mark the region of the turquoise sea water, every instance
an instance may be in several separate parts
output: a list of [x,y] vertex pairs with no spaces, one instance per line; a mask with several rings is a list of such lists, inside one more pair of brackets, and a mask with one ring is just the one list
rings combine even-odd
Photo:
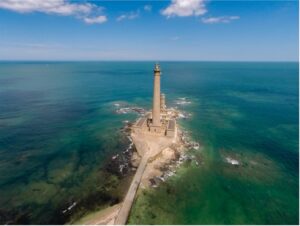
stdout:
[[[193,139],[201,143],[202,149],[192,153],[199,159],[200,165],[187,162],[178,169],[176,175],[158,188],[143,192],[137,200],[128,223],[142,224],[298,224],[299,185],[298,172],[299,159],[298,148],[298,63],[161,62],[162,73],[162,90],[166,94],[168,106],[175,106],[175,100],[180,97],[186,97],[192,102],[179,108],[192,114],[192,118],[178,122],[184,129],[190,132]],[[127,187],[131,175],[121,176],[111,165],[111,157],[125,150],[129,142],[120,131],[124,120],[134,120],[138,116],[134,114],[115,114],[115,103],[150,108],[152,92],[152,79],[153,62],[1,62],[0,70],[0,223],[60,224],[77,218],[88,212],[103,208],[119,201]],[[228,157],[238,160],[241,164],[235,167],[225,161]],[[69,211],[62,212],[76,203]]]

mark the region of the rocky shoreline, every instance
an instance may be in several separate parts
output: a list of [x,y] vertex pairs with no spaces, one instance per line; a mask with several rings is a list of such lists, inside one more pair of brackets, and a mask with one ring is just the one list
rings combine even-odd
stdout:
[[[188,161],[194,161],[196,165],[200,165],[201,161],[194,159],[196,158],[192,154],[188,153],[187,154],[188,150],[199,150],[201,147],[199,143],[191,140],[189,133],[180,128],[179,129],[178,134],[177,141],[169,147],[164,150],[155,158],[150,161],[144,173],[141,184],[141,188],[153,187],[157,187],[161,183],[165,182],[167,179],[175,174],[177,169],[183,162]],[[127,136],[130,141],[130,144],[127,150],[123,151],[121,155],[119,154],[112,157],[113,162],[123,158],[122,155],[125,155],[127,162],[120,163],[120,173],[129,169],[130,170],[135,171],[140,163],[141,156],[139,156],[137,151],[130,136],[131,130],[133,123],[128,121],[123,121],[125,124],[121,131]],[[118,108],[114,111],[119,114],[138,113],[140,117],[144,115],[148,112],[144,109],[139,107],[133,107],[125,106],[121,104],[115,103],[114,106]],[[176,108],[171,108],[175,119],[187,119],[191,117],[191,114],[183,111],[178,110],[176,106]],[[189,104],[192,102],[186,98],[178,98],[175,103],[177,105],[184,105]]]
[[192,140],[188,137],[186,132],[179,130],[178,133],[178,141],[169,147],[165,149],[155,158],[149,161],[144,173],[141,184],[141,188],[146,188],[151,187],[156,188],[162,183],[163,183],[169,178],[175,175],[177,170],[183,163],[187,161],[191,162],[195,162],[196,165],[200,165],[202,162],[196,159],[194,155],[188,151],[193,150],[200,150],[200,144]]
[[[197,150],[201,149],[201,145],[190,138],[190,134],[181,128],[178,128],[178,134],[176,142],[159,153],[159,154],[149,161],[142,177],[139,190],[150,188],[155,188],[166,181],[169,178],[175,175],[179,166],[185,162],[194,162],[196,166],[202,164],[202,161],[196,158],[189,150]],[[129,141],[127,148],[121,152],[112,156],[108,162],[106,168],[123,178],[127,177],[134,174],[140,164],[141,158],[138,153],[131,137],[131,129],[133,125],[133,122],[126,120],[122,122],[124,124],[120,131]],[[101,222],[101,224],[111,224],[117,216],[120,208],[110,208],[110,207],[91,214],[89,214],[94,216],[85,221],[79,221],[83,224],[87,224]],[[129,114],[134,113],[143,116],[148,112],[144,109],[136,106],[130,107],[129,105],[122,103],[114,103],[114,112],[117,114]],[[175,119],[187,119],[191,117],[191,114],[186,112],[180,111],[176,108],[171,108]],[[185,98],[183,99],[179,99],[178,105],[188,104],[192,103]],[[118,203],[119,207],[122,203]]]

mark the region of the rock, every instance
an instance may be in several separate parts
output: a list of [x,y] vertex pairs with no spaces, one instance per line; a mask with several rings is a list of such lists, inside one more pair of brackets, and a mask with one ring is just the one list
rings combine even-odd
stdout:
[[162,153],[165,159],[172,160],[176,158],[175,152],[174,150],[170,148],[167,148],[163,150]]
[[133,152],[131,159],[131,163],[133,167],[138,167],[141,160],[141,157],[136,153],[138,152]]

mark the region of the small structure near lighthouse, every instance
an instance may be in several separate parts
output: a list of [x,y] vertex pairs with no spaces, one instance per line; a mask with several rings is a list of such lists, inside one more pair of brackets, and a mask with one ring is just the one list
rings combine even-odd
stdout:
[[148,113],[137,121],[132,128],[134,133],[143,133],[156,136],[161,136],[174,137],[176,133],[176,122],[172,114],[172,111],[167,109],[166,104],[166,100],[165,94],[161,94],[161,85],[160,81],[161,73],[160,67],[157,63],[154,68],[153,96],[153,102],[152,111]]
[[161,94],[160,97],[160,111],[161,113],[165,113],[166,109],[165,94]]

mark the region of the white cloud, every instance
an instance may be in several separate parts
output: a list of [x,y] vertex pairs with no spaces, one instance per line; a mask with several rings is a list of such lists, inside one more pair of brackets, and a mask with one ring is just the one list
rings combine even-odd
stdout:
[[[0,0],[0,8],[9,10],[21,13],[25,13],[38,12],[49,14],[53,14],[65,16],[75,16],[84,20],[85,21],[89,19],[88,16],[96,11],[101,12],[102,8],[94,4],[88,3],[72,3],[67,0]],[[100,17],[102,16],[97,16]]]
[[1,0],[0,4],[0,8],[6,9],[14,11],[23,13],[36,12],[50,13],[64,15],[73,15],[79,13],[90,13],[94,5],[87,3],[77,4],[79,3],[68,3],[67,1],[63,0]]
[[107,17],[102,15],[101,16],[93,17],[86,17],[83,19],[85,23],[90,24],[99,24],[103,23],[107,21]]
[[149,12],[152,11],[152,6],[150,5],[145,5],[144,8],[144,10]]
[[193,16],[199,16],[205,14],[207,11],[204,2],[204,0],[172,0],[171,4],[165,9],[162,11],[162,15],[169,17],[180,16],[180,17]]
[[139,9],[138,11],[132,12],[125,14],[123,14],[118,17],[117,17],[116,21],[118,21],[118,22],[126,19],[130,20],[135,19],[139,17]]
[[212,17],[202,18],[202,20],[201,21],[206,24],[210,24],[223,23],[229,23],[233,20],[237,20],[241,17],[237,16],[222,16],[220,17]]

